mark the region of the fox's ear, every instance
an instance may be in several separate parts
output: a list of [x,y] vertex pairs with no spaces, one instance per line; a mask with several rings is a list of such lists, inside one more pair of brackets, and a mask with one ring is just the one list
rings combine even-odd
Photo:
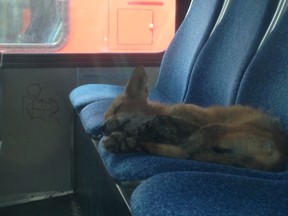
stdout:
[[148,95],[148,80],[147,75],[144,68],[141,66],[137,66],[134,70],[129,80],[128,80],[127,84],[125,88],[125,95],[130,98],[146,99]]

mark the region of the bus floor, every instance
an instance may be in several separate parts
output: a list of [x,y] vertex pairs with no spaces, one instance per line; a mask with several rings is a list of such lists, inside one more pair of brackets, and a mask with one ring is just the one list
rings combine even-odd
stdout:
[[58,197],[37,201],[5,207],[0,208],[0,215],[3,216],[58,216],[82,216],[81,212],[80,214],[80,209],[76,199],[74,195],[67,195],[59,197]]

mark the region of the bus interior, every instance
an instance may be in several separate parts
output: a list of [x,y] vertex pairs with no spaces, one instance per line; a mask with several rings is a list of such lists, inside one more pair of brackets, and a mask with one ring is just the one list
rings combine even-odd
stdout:
[[148,78],[149,100],[169,104],[195,104],[203,107],[216,106],[244,105],[259,109],[277,118],[283,126],[284,134],[288,135],[288,0],[97,0],[52,0],[48,1],[30,0],[0,0],[0,216],[149,216],[213,216],[239,215],[262,216],[288,216],[288,160],[284,170],[272,172],[234,166],[160,156],[142,152],[126,153],[110,153],[104,146],[105,137],[100,130],[105,121],[104,114],[115,97],[125,91],[125,86],[135,68],[140,65],[145,69]]

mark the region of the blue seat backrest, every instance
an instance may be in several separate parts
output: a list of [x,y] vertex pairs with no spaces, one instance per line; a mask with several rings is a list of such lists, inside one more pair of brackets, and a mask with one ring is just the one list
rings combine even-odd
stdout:
[[197,56],[210,35],[222,8],[223,2],[222,0],[194,0],[191,4],[188,12],[184,20],[178,29],[174,37],[166,51],[163,57],[160,68],[160,73],[154,91],[158,91],[168,97],[171,102],[177,103],[182,101],[187,87],[187,80],[189,80],[190,73]]
[[223,18],[205,45],[200,53],[193,69],[187,93],[184,102],[197,104],[201,106],[220,105],[229,105],[234,103],[239,84],[244,72],[255,54],[268,27],[272,19],[279,1],[263,0],[232,0],[229,4]]
[[244,76],[240,85],[238,94],[235,102],[239,104],[249,105],[263,110],[281,119],[285,129],[286,134],[288,135],[288,11],[287,9],[278,22],[275,28],[266,39],[248,68]]

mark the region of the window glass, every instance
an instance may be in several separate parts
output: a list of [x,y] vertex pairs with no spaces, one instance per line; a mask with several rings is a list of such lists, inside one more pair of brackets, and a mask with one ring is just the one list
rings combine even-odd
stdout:
[[65,27],[65,23],[67,23],[65,12],[64,2],[59,0],[0,0],[0,23],[1,27],[0,34],[0,43],[1,49],[13,49],[18,50],[30,48],[54,48],[60,45],[68,33]]
[[173,36],[175,31],[175,0],[146,0],[142,1],[124,0],[23,0],[0,0],[0,51],[5,52],[49,52],[72,53],[132,52],[158,52],[162,51],[167,47]]

